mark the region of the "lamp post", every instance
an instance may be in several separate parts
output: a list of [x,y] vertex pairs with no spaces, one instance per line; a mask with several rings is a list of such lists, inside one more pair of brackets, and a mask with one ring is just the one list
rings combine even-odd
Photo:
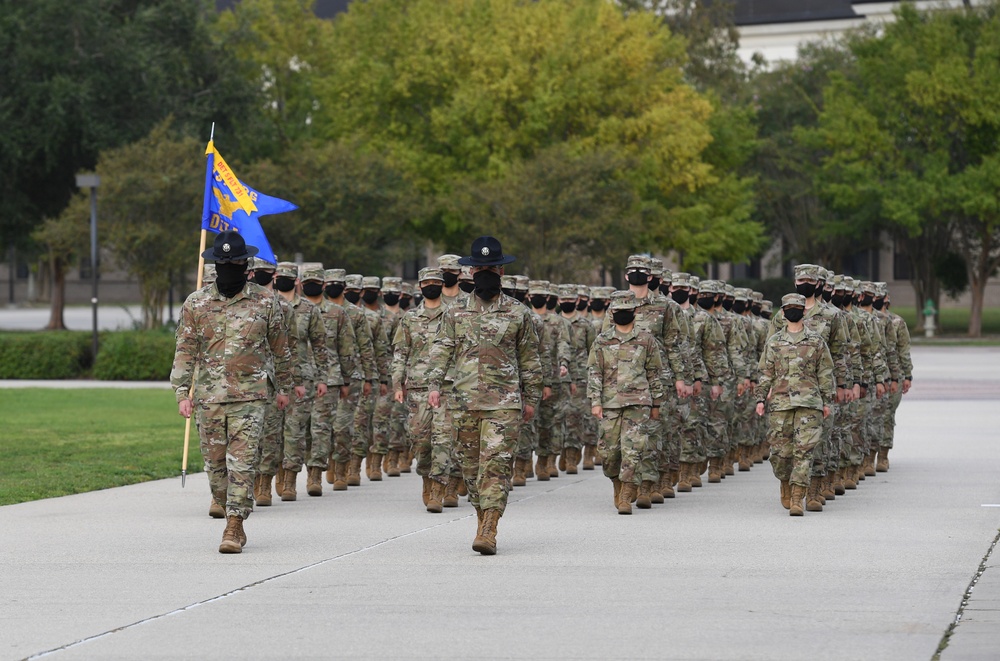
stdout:
[[97,249],[97,189],[100,184],[100,177],[96,174],[77,174],[76,179],[77,188],[89,188],[91,213],[90,222],[90,254],[92,289],[92,354],[96,360],[98,349],[98,294]]

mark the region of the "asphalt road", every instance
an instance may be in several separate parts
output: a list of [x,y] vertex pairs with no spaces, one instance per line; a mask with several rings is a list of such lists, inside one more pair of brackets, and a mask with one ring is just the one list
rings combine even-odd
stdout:
[[[900,409],[890,472],[869,479],[821,512],[791,519],[778,503],[778,485],[766,464],[624,518],[611,506],[611,485],[598,470],[516,489],[498,531],[499,555],[484,558],[471,550],[476,518],[468,503],[434,516],[423,512],[415,473],[315,499],[306,496],[300,476],[300,501],[259,509],[246,523],[249,542],[242,556],[216,553],[224,524],[207,516],[209,496],[204,474],[189,476],[186,489],[175,479],[0,508],[0,658],[73,659],[198,658],[233,656],[256,659],[362,658],[719,659],[931,659],[949,631],[942,659],[996,659],[1000,654],[1000,572],[991,551],[1000,521],[1000,502],[1000,451],[997,443],[999,351],[988,349],[930,349],[915,351],[917,382]],[[956,399],[957,386],[970,379],[982,386]]]

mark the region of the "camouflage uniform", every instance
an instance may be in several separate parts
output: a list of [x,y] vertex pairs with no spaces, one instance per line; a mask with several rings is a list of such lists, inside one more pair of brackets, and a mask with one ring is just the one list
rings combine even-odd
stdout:
[[[595,463],[599,424],[595,417],[590,414],[589,408],[589,402],[586,398],[586,381],[584,381],[583,386],[579,388],[584,401],[581,416],[583,452],[583,470],[593,470]],[[587,357],[600,330],[595,324],[592,318],[587,312],[591,295],[591,288],[581,285],[577,290],[582,302],[586,299],[587,306],[582,310],[578,309],[577,319],[574,323],[586,323],[588,327],[586,331],[582,331],[587,339],[584,355],[584,367],[583,372],[586,376],[586,367]]]
[[[462,480],[460,450],[457,441],[456,430],[446,392],[442,392],[441,403],[433,421],[433,433],[435,437],[435,445],[442,447],[450,447],[452,451],[451,471],[449,487],[449,496],[454,485]],[[461,267],[459,263],[460,255],[446,254],[438,257],[438,267],[442,272],[442,277],[447,277],[444,271],[457,272],[460,278]],[[442,292],[441,301],[447,307],[457,306],[464,307],[470,298],[468,294],[460,290],[453,296]],[[454,379],[454,369],[452,366],[446,375],[444,391],[450,391],[450,385]]]
[[[353,424],[354,428],[351,451],[357,457],[367,458],[366,468],[369,478],[381,479],[381,455],[376,459],[374,455],[373,440],[374,436],[373,423],[376,404],[382,396],[380,385],[387,387],[391,368],[391,356],[388,338],[381,314],[359,304],[358,308],[364,314],[371,334],[376,365],[376,381],[372,383],[372,390],[369,396],[362,395],[355,410]],[[359,289],[380,289],[379,277],[348,275],[346,281],[346,290]]]
[[[640,459],[646,452],[645,446],[650,442],[647,433],[651,407],[659,407],[665,395],[661,380],[662,366],[660,358],[660,348],[651,334],[634,324],[630,331],[623,333],[613,323],[597,337],[588,357],[588,379],[587,396],[592,407],[602,407],[598,452],[602,455],[602,469],[606,477],[612,479],[615,489],[615,505],[619,506],[619,490],[625,487],[621,500],[630,500],[642,481],[638,466]],[[636,310],[638,303],[633,292],[615,292],[612,297],[611,310]]]
[[[544,481],[543,472],[547,471],[549,478],[558,476],[556,458],[561,451],[565,435],[564,403],[569,397],[570,368],[573,357],[569,324],[557,314],[547,309],[539,315],[544,329],[539,345],[542,350],[549,349],[551,358],[548,362],[552,369],[552,373],[543,379],[551,388],[551,395],[540,403],[538,426],[539,430],[537,451],[538,463],[535,468],[536,475]],[[552,295],[553,287],[546,281],[533,281],[529,286],[529,296]],[[563,369],[567,370],[565,377],[561,373]]]
[[[512,484],[516,486],[524,486],[526,478],[533,474],[532,463],[532,453],[538,448],[540,411],[530,420],[522,423],[519,433]],[[538,343],[538,350],[542,373],[543,388],[551,388],[554,383],[553,353],[555,349],[548,327],[543,321],[541,316],[528,304],[524,303],[534,327]],[[547,291],[547,284],[542,281],[529,281],[526,276],[513,276],[516,288],[524,290],[526,297],[532,291]],[[541,479],[545,480],[549,479],[547,470]]]
[[[276,394],[287,395],[292,387],[291,361],[280,303],[272,292],[250,281],[232,298],[223,297],[215,283],[190,294],[182,307],[176,333],[176,348],[171,375],[171,382],[178,402],[187,398],[193,385],[196,404],[199,413],[201,448],[213,498],[218,505],[224,506],[228,517],[248,518],[253,506],[254,463],[261,434],[266,403]],[[197,382],[192,384],[197,367]]]
[[[771,463],[775,476],[783,483],[787,483],[796,488],[791,494],[792,500],[799,502],[810,482],[812,464],[811,451],[819,441],[822,433],[822,408],[834,401],[836,393],[833,375],[834,365],[826,344],[818,334],[806,328],[794,334],[785,328],[772,335],[768,340],[758,366],[759,377],[755,391],[756,401],[765,403],[769,416],[769,440],[772,448]],[[789,294],[782,298],[783,309],[790,306],[805,306],[805,298],[798,294]]]
[[[397,477],[401,469],[409,471],[408,451],[409,447],[406,436],[406,422],[409,416],[407,404],[396,402],[390,385],[388,396],[388,411],[376,409],[376,447],[387,447],[388,453],[386,459],[388,474]],[[405,313],[401,308],[394,311],[387,307],[383,308],[388,337],[390,341],[390,352],[392,352],[396,331]],[[399,277],[385,277],[382,281],[383,302],[388,294],[401,296],[403,284]],[[386,436],[384,440],[380,437],[383,432]],[[387,419],[383,423],[383,416]]]
[[[910,350],[911,342],[908,327],[902,317],[888,310],[891,322],[895,327],[897,343],[897,353],[903,381],[912,381],[913,368]],[[902,388],[903,383],[899,383],[900,387],[891,397],[890,411],[886,418],[883,436],[883,448],[892,448],[894,443],[895,416],[903,395]]]
[[584,316],[575,310],[579,287],[575,285],[559,285],[560,303],[574,301],[574,309],[567,318],[563,312],[560,316],[569,321],[571,357],[570,375],[573,387],[566,402],[565,426],[566,434],[563,446],[563,453],[566,469],[571,474],[575,474],[583,454],[582,449],[587,439],[588,429],[585,421],[592,419],[587,393],[587,367],[589,350],[594,340],[594,333],[592,325]]

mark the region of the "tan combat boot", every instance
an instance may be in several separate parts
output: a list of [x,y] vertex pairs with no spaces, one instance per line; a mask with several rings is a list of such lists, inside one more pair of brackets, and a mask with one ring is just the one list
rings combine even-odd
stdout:
[[276,476],[275,481],[275,490],[279,498],[282,494],[284,486],[285,475],[286,469],[283,468],[283,466],[279,465]]
[[708,474],[708,483],[717,483],[721,482],[723,469],[722,463],[723,459],[720,457],[712,457],[709,459]]
[[803,500],[806,496],[807,489],[806,487],[792,484],[791,487],[791,495],[789,512],[790,516],[803,516]]
[[852,465],[846,468],[844,474],[844,486],[845,490],[857,490],[856,475],[856,467]]
[[583,470],[594,470],[595,464],[594,459],[596,452],[596,446],[592,444],[588,444],[584,446],[583,459],[583,464],[582,466]]
[[219,504],[213,496],[210,506],[209,511],[209,515],[211,518],[220,519],[226,518],[225,507]]
[[296,485],[298,472],[290,470],[285,471],[283,486],[281,493],[281,500],[286,502],[291,501],[295,501],[297,497]]
[[666,474],[665,479],[661,481],[660,487],[660,491],[664,498],[667,499],[676,498],[674,488],[679,482],[679,470],[671,470]]
[[612,481],[614,497],[614,505],[616,508],[619,506],[619,502],[622,490],[622,484],[618,477],[613,477]]
[[844,477],[844,470],[839,468],[833,475],[833,486],[835,495],[842,496],[845,494]]
[[443,501],[445,497],[445,485],[437,481],[428,478],[430,485],[430,491],[426,503],[426,511],[433,513],[441,513],[443,510]]
[[480,534],[475,539],[473,545],[473,550],[483,555],[496,555],[496,545],[497,525],[501,515],[501,510],[494,508],[483,510],[483,516]]
[[542,481],[548,481],[550,478],[547,465],[548,457],[539,456],[534,470],[537,480]]
[[596,450],[596,445],[592,456],[595,467],[598,466],[602,466],[603,460],[600,454]]
[[569,448],[565,451],[567,452],[567,460],[566,473],[573,475],[578,474],[578,467],[580,459],[580,450],[577,448]]
[[705,473],[709,461],[706,459],[693,466],[694,470],[689,475],[692,488],[698,488],[702,487],[701,475]]
[[621,515],[632,515],[631,501],[636,497],[637,491],[636,485],[632,483],[622,483],[620,495],[618,502],[618,513]]
[[889,469],[888,453],[890,448],[884,447],[880,447],[878,451],[877,459],[876,472],[887,472]]
[[328,465],[326,473],[326,479],[327,483],[333,485],[336,479],[336,473],[335,468],[336,464],[331,456],[328,460]]
[[526,485],[525,471],[524,468],[525,461],[520,458],[515,458],[513,470],[512,483],[512,487],[521,487]]
[[650,482],[650,495],[649,495],[651,504],[664,504],[664,497],[659,488],[665,474],[661,474],[661,478],[658,480]]
[[411,473],[412,469],[411,467],[413,454],[408,450],[400,452],[399,463],[399,469],[400,473]]
[[429,498],[431,492],[432,484],[432,480],[427,476],[422,476],[422,501],[425,506],[428,504]]
[[307,467],[307,494],[314,497],[323,495],[322,482],[322,467]]
[[460,497],[464,497],[468,496],[468,491],[467,486],[463,478],[460,476],[456,479],[458,479],[458,494]]
[[831,472],[824,476],[821,482],[820,494],[824,501],[831,501],[836,499],[836,494],[834,488],[834,484],[833,473]]
[[876,458],[878,454],[878,450],[873,450],[867,457],[865,463],[865,476],[870,477],[875,476],[876,472],[875,465]]
[[740,472],[745,472],[750,471],[753,461],[751,454],[752,448],[749,446],[739,446],[738,451],[738,468]]
[[807,490],[806,503],[806,510],[812,512],[823,512],[823,505],[820,494],[820,486],[821,478],[817,476],[813,476],[810,480],[810,484]]
[[381,454],[371,453],[368,455],[367,476],[370,481],[382,481],[382,473],[381,468],[383,457]]
[[557,465],[558,469],[562,472],[566,472],[567,453],[568,449],[564,448],[558,455]]
[[348,468],[347,481],[348,486],[361,486],[361,477],[360,473],[361,469],[361,465],[364,458],[360,456],[352,454]]
[[692,491],[692,487],[689,475],[693,469],[693,464],[687,463],[682,463],[676,489],[679,492],[687,493]]
[[333,491],[345,491],[348,487],[347,478],[348,466],[347,462],[335,462],[335,478],[333,484]]
[[265,474],[258,475],[261,480],[259,497],[255,498],[257,506],[267,507],[272,505],[272,483],[273,475]]
[[550,479],[551,478],[558,478],[560,475],[559,469],[557,466],[557,457],[554,455],[549,455],[547,462],[547,466]]
[[791,497],[791,486],[788,480],[782,480],[780,483],[780,500],[782,505],[786,510],[790,509]]
[[442,503],[444,507],[453,508],[459,506],[459,497],[458,493],[459,489],[459,485],[463,479],[453,476],[448,478],[448,481],[445,487]]
[[389,477],[399,477],[401,474],[399,468],[399,450],[390,450],[386,459],[386,475]]
[[525,462],[525,475],[526,479],[531,479],[535,477],[535,474],[533,464],[533,453],[529,452],[528,456]]
[[651,490],[653,483],[650,481],[643,480],[639,486],[636,498],[636,507],[643,509],[649,509],[651,506]]
[[736,454],[737,450],[733,447],[724,457],[724,465],[723,480],[725,476],[731,476],[735,474],[734,468],[733,467],[736,462]]
[[227,523],[219,549],[219,553],[230,554],[237,554],[242,552],[242,548],[246,543],[246,536],[243,527],[243,520],[237,516],[228,516]]

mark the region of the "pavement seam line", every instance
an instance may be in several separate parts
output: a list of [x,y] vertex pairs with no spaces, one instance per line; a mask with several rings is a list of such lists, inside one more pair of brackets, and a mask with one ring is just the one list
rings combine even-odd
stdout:
[[1000,529],[998,531],[964,593],[955,617],[946,630],[941,639],[934,655],[932,656],[931,661],[940,661],[941,655],[948,646],[951,638],[960,622],[966,608],[969,604],[973,592],[980,579],[985,572],[990,558],[998,543],[1000,543]]
[[[198,607],[219,601],[267,583],[296,574],[348,557],[369,551],[401,539],[416,535],[472,517],[470,513],[429,526],[397,535],[360,548],[355,549],[256,581],[215,596],[163,613],[155,615],[112,629],[77,640],[67,644],[27,656],[21,661],[31,661],[64,651],[146,624],[188,611]],[[582,476],[577,479],[513,501],[517,503],[533,499],[543,495],[561,490],[595,477],[596,476]]]

